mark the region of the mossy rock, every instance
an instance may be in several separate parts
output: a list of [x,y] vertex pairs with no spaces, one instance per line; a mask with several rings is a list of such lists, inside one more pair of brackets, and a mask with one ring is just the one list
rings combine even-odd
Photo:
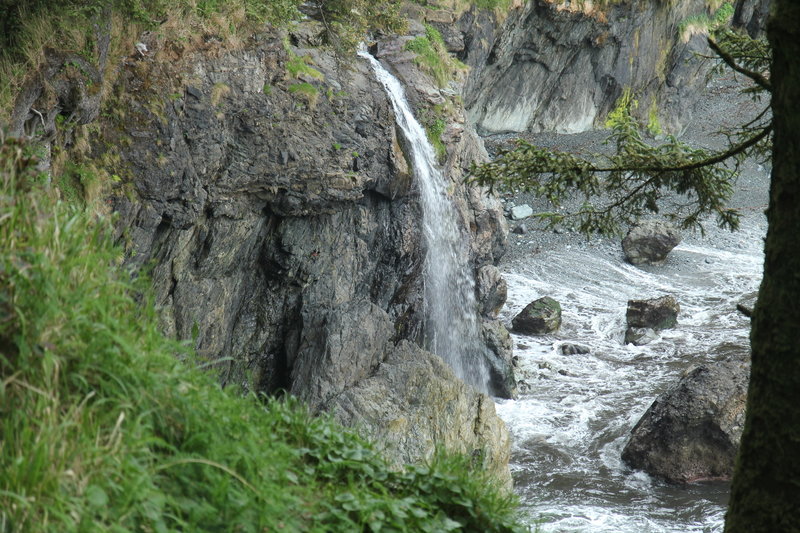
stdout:
[[543,297],[528,304],[512,321],[514,332],[531,335],[541,335],[555,332],[560,328],[561,322],[561,306],[557,301],[549,297]]

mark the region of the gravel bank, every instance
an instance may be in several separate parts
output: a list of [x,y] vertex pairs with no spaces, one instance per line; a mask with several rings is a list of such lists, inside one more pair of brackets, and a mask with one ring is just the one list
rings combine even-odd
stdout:
[[[766,101],[754,101],[751,95],[742,94],[743,81],[740,76],[727,74],[713,78],[694,107],[692,119],[680,134],[681,140],[693,146],[719,150],[726,146],[726,138],[719,132],[750,121],[767,105]],[[511,229],[524,225],[527,231],[523,234],[510,232],[508,250],[501,263],[501,269],[513,271],[515,265],[555,247],[576,246],[597,249],[600,253],[622,257],[619,239],[584,236],[568,229],[548,230],[534,217],[518,221],[508,220]],[[743,163],[731,204],[743,212],[743,225],[767,226],[763,212],[767,206],[770,168],[768,164],[750,159]],[[544,133],[525,135],[525,139],[540,146],[580,154],[602,153],[610,148],[604,143],[608,137],[607,130],[593,130],[577,134]],[[709,239],[720,240],[734,246],[742,237],[717,227],[713,218],[705,222],[706,235],[684,232],[685,242],[700,242]],[[529,204],[535,213],[551,210],[547,203],[528,193],[505,193],[499,193],[508,214],[514,205]],[[488,152],[493,155],[500,147],[509,145],[519,135],[497,135],[484,139]]]

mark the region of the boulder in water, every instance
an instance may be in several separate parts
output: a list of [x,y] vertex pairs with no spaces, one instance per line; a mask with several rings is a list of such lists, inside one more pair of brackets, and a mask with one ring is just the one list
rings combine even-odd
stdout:
[[634,225],[623,240],[622,245],[626,261],[634,265],[653,264],[660,264],[665,260],[669,252],[680,243],[681,237],[677,229],[669,222],[654,220],[647,220]]
[[584,345],[572,343],[565,343],[560,346],[559,350],[562,355],[581,355],[590,353],[590,348]]
[[688,372],[674,387],[658,397],[632,430],[632,436],[622,452],[622,459],[630,466],[666,480],[680,483],[717,479],[729,479],[732,474],[743,427],[750,362],[739,358],[722,362],[698,367]]
[[663,297],[644,300],[628,300],[626,316],[627,326],[635,328],[650,328],[654,330],[668,329],[674,327],[677,323],[677,317],[681,307],[673,296],[664,296]]
[[528,304],[512,321],[513,328],[515,332],[532,335],[539,335],[551,333],[556,331],[560,328],[561,322],[561,306],[557,301],[549,297],[542,297]]
[[495,318],[506,301],[507,295],[507,283],[496,266],[490,265],[485,265],[478,270],[476,278],[476,296],[480,306],[481,314],[488,318]]
[[630,327],[626,329],[624,344],[632,344],[636,346],[644,346],[658,339],[658,333],[651,328],[646,328]]

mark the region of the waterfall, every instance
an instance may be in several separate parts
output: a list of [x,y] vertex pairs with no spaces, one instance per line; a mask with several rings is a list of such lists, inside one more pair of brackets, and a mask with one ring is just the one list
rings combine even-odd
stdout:
[[358,54],[370,62],[378,80],[384,87],[392,104],[397,121],[410,147],[413,169],[419,187],[422,212],[422,226],[426,247],[424,270],[426,328],[426,340],[429,349],[448,363],[458,377],[482,392],[488,393],[489,383],[488,369],[483,354],[485,348],[481,339],[475,295],[475,281],[468,262],[468,242],[459,229],[457,211],[449,195],[446,181],[436,162],[435,152],[426,135],[425,131],[413,115],[400,82],[365,50]]

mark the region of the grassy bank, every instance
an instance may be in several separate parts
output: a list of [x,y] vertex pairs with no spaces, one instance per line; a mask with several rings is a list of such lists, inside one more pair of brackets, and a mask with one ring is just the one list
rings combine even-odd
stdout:
[[327,418],[312,418],[298,402],[259,399],[219,388],[212,376],[194,368],[189,349],[160,335],[144,278],[133,280],[121,265],[121,251],[111,243],[109,222],[55,200],[21,142],[7,138],[0,149],[0,480],[0,532],[143,531],[520,531],[512,498],[503,495],[463,458],[442,456],[432,464],[393,472],[370,444]]

